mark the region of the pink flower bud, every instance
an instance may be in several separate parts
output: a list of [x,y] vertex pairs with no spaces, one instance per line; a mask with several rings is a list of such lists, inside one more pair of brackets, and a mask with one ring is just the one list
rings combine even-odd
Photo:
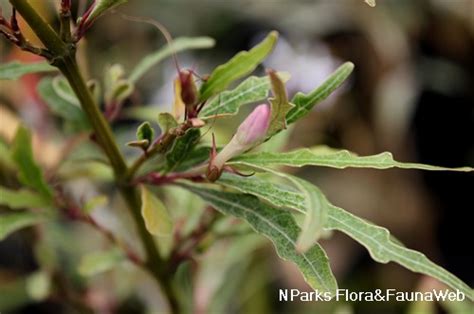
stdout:
[[265,139],[270,122],[271,114],[270,106],[263,104],[256,107],[253,111],[242,123],[239,127],[236,133],[228,144],[219,152],[210,165],[210,169],[212,168],[220,173],[226,161],[236,156],[258,144]]
[[257,106],[253,111],[244,121],[239,127],[234,137],[238,142],[240,144],[246,146],[252,146],[263,140],[265,137],[270,123],[271,111],[267,104],[262,104]]

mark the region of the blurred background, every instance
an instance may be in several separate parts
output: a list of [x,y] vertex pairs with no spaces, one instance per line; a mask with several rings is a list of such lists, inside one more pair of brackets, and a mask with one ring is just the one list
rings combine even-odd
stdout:
[[[321,144],[348,149],[362,155],[391,151],[397,160],[453,167],[474,165],[474,0],[379,0],[373,9],[360,0],[240,1],[206,0],[140,0],[121,6],[116,10],[130,15],[152,17],[167,27],[173,36],[211,36],[217,41],[214,49],[179,53],[179,64],[204,75],[239,51],[250,48],[271,30],[278,30],[281,36],[275,51],[259,70],[262,75],[265,67],[290,72],[292,77],[288,84],[290,96],[298,91],[307,92],[319,84],[344,61],[352,61],[357,67],[347,83],[293,128],[285,149]],[[474,175],[464,173],[424,172],[413,170],[330,170],[305,167],[296,173],[318,185],[333,203],[387,228],[407,246],[420,251],[470,285],[474,285],[474,254],[472,248],[472,223]],[[234,294],[214,313],[410,313],[424,313],[408,303],[278,303],[278,288],[310,289],[293,266],[278,259],[271,246],[265,241],[258,248],[249,252],[244,267],[239,260],[223,277],[236,283]],[[87,34],[82,61],[87,77],[101,76],[106,64],[121,63],[128,71],[145,55],[167,44],[159,32],[146,24],[127,21],[117,14],[108,14],[99,20]],[[340,287],[358,291],[392,288],[404,291],[421,290],[436,287],[435,282],[393,264],[384,265],[373,262],[364,248],[345,236],[336,233],[322,243],[327,251]],[[55,141],[54,126],[35,90],[39,75],[29,75],[16,82],[0,81],[0,98],[3,137],[11,136],[7,112],[24,120],[52,145]],[[29,241],[28,230],[0,242],[0,312],[5,313],[59,313],[73,311],[54,301],[1,307],[10,300],[2,299],[2,282],[15,275],[32,272],[37,266]],[[128,109],[144,104],[158,110],[168,110],[173,98],[172,80],[176,75],[176,69],[170,59],[157,67],[137,84],[138,90],[127,104]],[[227,247],[219,244],[202,258],[213,261],[214,273],[202,271],[205,280],[198,284],[194,302],[197,313],[207,313],[214,300],[212,277],[219,275],[219,256]],[[124,313],[143,313],[147,297],[143,287],[124,296],[115,310]],[[3,38],[1,44],[1,63],[17,59],[32,60],[36,58],[12,48]],[[42,13],[56,24],[54,11],[59,1],[31,0]],[[215,126],[221,131],[218,139],[222,144],[245,114],[242,109],[241,116]],[[115,126],[118,133],[128,129],[133,131],[139,120],[123,114]],[[74,1],[75,12],[84,10],[88,1]],[[4,14],[9,15],[8,1],[0,0]],[[99,293],[98,299],[111,297]],[[445,310],[436,304],[438,313]]]

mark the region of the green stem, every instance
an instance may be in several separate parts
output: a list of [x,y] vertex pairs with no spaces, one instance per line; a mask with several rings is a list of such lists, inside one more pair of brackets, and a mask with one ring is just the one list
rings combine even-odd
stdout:
[[43,19],[30,5],[26,0],[10,0],[11,5],[16,9],[25,20],[45,46],[56,56],[62,56],[67,54],[67,47],[58,36],[50,25],[46,23]]
[[94,130],[97,141],[103,149],[109,160],[114,172],[116,183],[136,224],[138,233],[146,252],[146,268],[161,287],[169,302],[171,313],[177,313],[179,309],[177,300],[172,287],[172,277],[168,270],[167,263],[161,257],[153,238],[148,232],[141,216],[141,201],[137,188],[130,185],[126,177],[128,170],[125,160],[113,136],[112,130],[102,114],[85,82],[76,62],[74,45],[65,43],[59,36],[30,5],[27,0],[10,0],[11,4],[21,15],[53,56],[50,61],[63,73],[80,101],[82,107]]
[[67,79],[78,98],[94,130],[98,142],[103,149],[111,164],[116,178],[119,184],[124,184],[123,179],[127,170],[127,166],[123,156],[120,151],[114,139],[112,131],[109,125],[106,121],[99,108],[95,103],[94,99],[83,78],[80,72],[74,57],[67,56],[62,62],[58,62],[57,68],[58,67]]
[[65,43],[69,43],[72,41],[71,24],[71,12],[70,8],[61,8],[60,13],[60,37]]

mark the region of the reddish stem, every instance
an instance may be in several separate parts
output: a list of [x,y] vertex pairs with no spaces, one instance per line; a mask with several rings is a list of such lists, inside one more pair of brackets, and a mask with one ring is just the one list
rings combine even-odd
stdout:
[[71,204],[71,200],[65,200],[62,194],[63,201],[66,205],[66,214],[69,218],[73,220],[80,221],[89,225],[105,236],[110,242],[115,244],[121,248],[124,252],[129,260],[140,267],[144,266],[144,263],[137,253],[135,253],[132,248],[121,240],[111,231],[100,224],[91,216],[84,213],[82,209],[75,205]]

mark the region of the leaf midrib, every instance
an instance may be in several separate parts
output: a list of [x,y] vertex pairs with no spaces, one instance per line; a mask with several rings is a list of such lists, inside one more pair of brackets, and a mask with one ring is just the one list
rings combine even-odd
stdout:
[[[231,207],[234,206],[240,208],[246,212],[250,212],[260,218],[265,222],[272,228],[282,235],[283,237],[287,239],[289,243],[296,247],[296,242],[291,239],[286,233],[279,228],[275,226],[272,222],[255,211],[252,211],[238,203],[230,202],[224,199],[215,197],[213,194],[205,193],[207,192],[200,191],[199,193],[205,194],[208,197],[217,201],[223,202]],[[333,291],[324,284],[324,280],[314,267],[313,263],[309,260],[305,253],[298,254],[303,257],[306,262],[310,265],[311,269],[317,277],[321,286],[327,291]]]

